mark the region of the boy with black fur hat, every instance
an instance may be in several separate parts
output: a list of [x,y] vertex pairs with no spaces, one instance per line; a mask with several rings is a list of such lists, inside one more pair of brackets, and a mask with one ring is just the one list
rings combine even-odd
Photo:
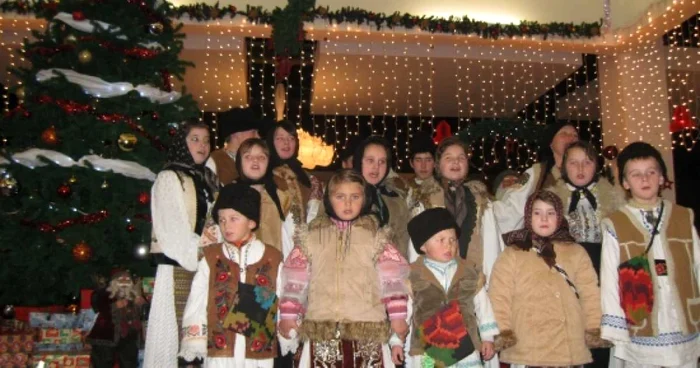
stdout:
[[223,186],[231,183],[237,178],[239,174],[236,169],[235,160],[238,148],[244,141],[250,138],[260,138],[259,129],[262,128],[262,124],[256,116],[253,110],[249,108],[236,108],[218,113],[217,119],[219,144],[222,148],[212,152],[206,164],[209,168],[217,174],[219,181]]
[[410,158],[410,164],[415,173],[415,177],[407,183],[408,187],[407,204],[410,210],[415,214],[420,201],[430,201],[430,196],[434,191],[430,189],[439,186],[435,178],[435,161],[434,157],[436,149],[433,139],[427,133],[419,132],[414,134],[409,144]]
[[255,234],[260,218],[261,195],[257,190],[243,183],[233,183],[223,188],[211,212],[220,229],[224,242],[206,247],[194,279],[183,317],[182,343],[179,355],[188,361],[204,358],[204,367],[273,367],[273,360],[277,355],[277,337],[275,323],[278,301],[277,293],[282,256],[279,250],[256,239]]
[[[474,265],[460,258],[457,252],[459,229],[451,213],[446,208],[431,208],[413,218],[408,224],[408,231],[417,253],[422,255],[412,264],[409,278],[413,292],[412,299],[412,332],[409,344],[409,365],[413,367],[434,366],[446,367],[457,366],[482,367],[482,358],[489,361],[494,355],[494,339],[499,332],[488,296],[484,288],[484,276],[478,272]],[[392,357],[397,364],[403,360],[404,351],[398,336],[392,336]]]
[[659,152],[646,142],[635,142],[626,147],[618,157],[619,182],[629,194],[627,204],[603,221],[603,235],[601,263],[602,337],[614,343],[612,366],[623,367],[696,367],[700,351],[700,288],[698,280],[700,265],[700,241],[694,228],[692,211],[660,198],[658,193],[668,180],[666,166]]

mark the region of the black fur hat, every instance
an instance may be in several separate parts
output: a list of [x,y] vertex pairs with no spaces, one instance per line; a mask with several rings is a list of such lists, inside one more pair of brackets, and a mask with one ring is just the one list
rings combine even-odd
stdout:
[[454,217],[447,209],[438,207],[426,210],[416,216],[408,222],[408,232],[414,247],[418,254],[423,254],[420,248],[433,236],[440,231],[452,228],[455,229],[458,238],[460,234],[460,230],[455,221]]
[[652,158],[656,160],[661,170],[664,180],[668,180],[667,173],[667,168],[663,159],[659,151],[649,144],[641,141],[632,143],[625,147],[619,155],[617,159],[618,171],[618,179],[620,184],[622,186],[624,177],[626,163],[631,160]]
[[260,218],[261,196],[259,192],[250,186],[242,183],[232,183],[223,187],[220,191],[212,210],[212,216],[215,222],[219,222],[218,211],[222,209],[233,209],[256,223],[256,227],[252,230],[258,229]]

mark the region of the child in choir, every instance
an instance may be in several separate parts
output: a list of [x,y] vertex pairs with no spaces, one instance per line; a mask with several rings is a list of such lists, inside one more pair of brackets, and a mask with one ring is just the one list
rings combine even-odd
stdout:
[[603,316],[601,329],[603,338],[614,342],[612,367],[696,367],[700,351],[700,294],[698,280],[698,272],[700,265],[700,242],[693,224],[693,211],[659,198],[661,189],[668,180],[666,167],[660,153],[652,146],[643,142],[629,144],[618,156],[619,181],[629,195],[628,203],[603,221],[601,280]]
[[237,152],[236,161],[236,167],[240,177],[235,181],[249,185],[258,191],[261,195],[260,223],[255,233],[257,238],[265,244],[270,245],[281,251],[286,258],[293,246],[294,222],[290,212],[291,200],[287,192],[282,188],[286,188],[286,182],[280,180],[273,176],[269,163],[270,151],[265,141],[258,138],[252,138],[243,142]]
[[320,215],[298,234],[296,245],[284,264],[279,328],[281,336],[292,337],[298,333],[303,340],[303,347],[295,359],[298,367],[393,367],[390,350],[387,344],[391,330],[404,339],[408,329],[406,321],[408,292],[407,288],[408,264],[388,239],[388,229],[380,227],[379,222],[370,211],[366,184],[361,175],[351,170],[341,170],[331,178],[324,196],[325,213]]
[[204,358],[204,367],[273,367],[273,360],[277,355],[276,317],[278,302],[278,276],[282,263],[282,255],[279,250],[258,240],[255,235],[260,218],[261,197],[259,192],[248,185],[233,182],[223,188],[213,208],[214,219],[219,225],[224,241],[207,247],[197,269],[184,313],[181,349],[179,355],[188,361]]
[[507,246],[497,259],[491,277],[489,293],[501,336],[505,344],[515,344],[500,352],[500,360],[518,366],[574,366],[592,362],[590,348],[604,347],[605,343],[600,337],[600,292],[595,271],[585,250],[570,236],[561,201],[555,194],[547,191],[540,191],[533,194],[527,202],[525,212],[525,228],[504,235]]
[[[489,299],[484,287],[484,276],[457,255],[459,229],[449,211],[443,208],[434,208],[425,211],[412,219],[408,224],[408,230],[416,250],[421,256],[411,264],[410,281],[412,292],[412,314],[411,319],[413,330],[409,351],[410,367],[482,367],[482,358],[489,361],[494,355],[494,337],[499,333]],[[403,362],[404,351],[400,340],[395,337],[392,340],[392,353],[395,364]]]

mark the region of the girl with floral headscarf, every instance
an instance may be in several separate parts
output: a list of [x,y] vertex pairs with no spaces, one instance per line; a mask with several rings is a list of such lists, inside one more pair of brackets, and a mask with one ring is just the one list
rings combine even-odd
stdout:
[[601,306],[598,280],[590,259],[583,247],[575,243],[569,232],[561,201],[553,192],[539,191],[530,196],[525,207],[525,228],[505,234],[504,239],[508,245],[498,258],[491,274],[489,293],[502,339],[510,347],[500,352],[500,360],[518,366],[566,366],[581,365],[592,361],[589,349],[604,346],[605,342],[600,339]]
[[207,224],[208,212],[218,188],[215,174],[204,165],[210,153],[210,133],[207,125],[199,122],[187,122],[178,131],[169,147],[167,163],[158,175],[152,189],[151,213],[153,221],[153,235],[151,250],[154,260],[158,265],[146,340],[144,367],[176,367],[178,363],[179,330],[192,279],[197,268],[199,254],[202,247],[216,241],[216,237],[209,235]]

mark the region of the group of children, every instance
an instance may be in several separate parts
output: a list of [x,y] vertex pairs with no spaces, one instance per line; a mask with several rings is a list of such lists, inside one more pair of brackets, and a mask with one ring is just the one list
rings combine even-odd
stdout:
[[[270,170],[270,157],[298,147],[298,141],[278,141],[273,130],[270,146],[256,137],[241,143],[235,156],[237,179],[221,188],[210,212],[219,233],[200,229],[199,257],[181,322],[179,355],[184,362],[202,361],[206,367],[280,367],[286,354],[296,367],[370,367],[402,365],[413,367],[476,367],[498,361],[521,367],[578,366],[594,362],[600,366],[695,366],[700,355],[700,294],[696,273],[700,263],[700,242],[693,226],[692,212],[658,197],[667,173],[659,152],[645,142],[632,143],[618,156],[619,182],[628,195],[597,176],[596,151],[584,142],[567,142],[555,167],[559,176],[548,186],[529,185],[527,176],[504,193],[502,201],[517,202],[516,196],[526,195],[520,226],[501,235],[498,201],[473,190],[465,183],[468,170],[468,148],[456,138],[443,141],[436,150],[427,143],[412,145],[412,166],[425,175],[404,187],[391,171],[390,151],[379,137],[369,137],[355,150],[351,169],[341,169],[330,178],[311,217],[308,208],[294,210],[288,187],[297,185]],[[295,155],[283,159],[292,168]],[[191,151],[197,165],[198,150]]]

